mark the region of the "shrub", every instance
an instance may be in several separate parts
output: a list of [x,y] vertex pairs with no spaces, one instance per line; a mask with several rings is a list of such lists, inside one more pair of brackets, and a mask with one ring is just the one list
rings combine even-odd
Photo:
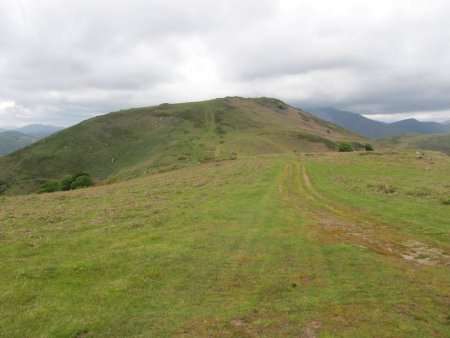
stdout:
[[93,185],[93,182],[89,175],[85,174],[83,175],[76,176],[76,177],[71,184],[71,188],[72,190],[82,188],[88,187]]
[[48,181],[44,183],[43,183],[40,188],[39,187],[38,193],[49,193],[59,191],[61,190],[61,186],[59,182],[55,181]]
[[364,147],[366,151],[372,151],[374,150],[372,145],[370,144],[365,144]]
[[278,109],[283,110],[287,108],[285,104],[284,103],[280,101],[281,102],[277,102],[277,104],[276,104],[278,108]]
[[349,152],[353,151],[353,147],[350,143],[343,141],[339,143],[338,147],[338,151],[341,152]]
[[0,181],[0,195],[5,191],[8,189],[8,183],[5,181]]
[[67,175],[63,177],[61,181],[61,190],[63,191],[67,191],[71,189],[71,185],[73,181],[73,176],[71,175]]

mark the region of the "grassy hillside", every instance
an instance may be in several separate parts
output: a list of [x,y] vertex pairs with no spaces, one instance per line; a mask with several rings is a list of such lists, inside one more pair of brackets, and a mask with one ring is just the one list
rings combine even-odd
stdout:
[[37,138],[17,131],[0,131],[0,156],[3,156],[22,148],[27,146],[31,144],[37,140]]
[[0,186],[5,194],[13,194],[35,191],[42,182],[80,171],[88,172],[96,179],[122,180],[140,176],[159,170],[172,169],[210,160],[228,158],[233,151],[239,156],[248,155],[305,151],[335,150],[335,141],[346,139],[354,141],[361,141],[360,137],[337,126],[320,120],[300,110],[295,109],[278,100],[265,98],[256,99],[226,98],[201,102],[155,106],[116,112],[94,118],[62,131],[0,160]]
[[450,132],[448,133],[437,134],[429,135],[401,135],[388,138],[382,140],[383,144],[394,146],[403,149],[410,149],[438,151],[445,153],[450,155]]
[[448,234],[450,157],[436,153],[433,164],[415,159],[414,153],[330,153],[248,156],[232,161],[209,162],[109,185],[76,191],[39,195],[0,197],[0,336],[9,337],[305,337],[446,337],[450,335],[448,311],[450,304],[450,244]]

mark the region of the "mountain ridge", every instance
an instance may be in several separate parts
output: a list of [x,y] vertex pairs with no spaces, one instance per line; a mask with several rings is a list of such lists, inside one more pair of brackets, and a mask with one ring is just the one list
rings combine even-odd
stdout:
[[37,138],[19,131],[13,130],[5,130],[0,132],[0,156],[4,156],[17,150],[25,147],[37,141]]
[[23,148],[37,141],[63,129],[62,127],[55,126],[51,125],[35,124],[31,124],[23,127],[10,129],[0,128],[0,156],[4,156],[8,154]]
[[330,122],[335,123],[343,127],[358,133],[364,136],[377,139],[398,134],[411,133],[427,134],[434,133],[440,133],[450,131],[450,126],[436,122],[422,122],[415,119],[407,119],[390,123],[376,121],[356,113],[351,112],[328,107],[323,107],[321,108],[314,108],[308,109],[309,112],[317,116]]

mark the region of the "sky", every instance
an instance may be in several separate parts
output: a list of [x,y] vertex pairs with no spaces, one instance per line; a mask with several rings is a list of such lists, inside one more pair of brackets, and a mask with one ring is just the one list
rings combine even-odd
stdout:
[[300,108],[331,107],[352,111],[384,121],[392,121],[413,117],[425,121],[450,120],[450,0],[379,0],[375,1],[345,0],[338,1],[326,0],[123,0],[0,0],[0,126],[21,126],[31,123],[44,123],[67,126],[93,116],[125,108],[170,103],[202,100],[226,96],[275,97]]

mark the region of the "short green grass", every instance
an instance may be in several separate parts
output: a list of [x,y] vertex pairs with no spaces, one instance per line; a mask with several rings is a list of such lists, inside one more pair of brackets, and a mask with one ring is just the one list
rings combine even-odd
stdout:
[[397,153],[395,152],[343,154],[338,156],[334,154],[317,156],[307,162],[307,167],[311,177],[319,190],[325,194],[346,204],[365,211],[382,219],[398,229],[413,234],[450,245],[449,231],[450,223],[450,210],[444,202],[450,198],[450,157],[439,153],[429,153],[433,160],[416,159],[414,151]]
[[[383,222],[385,237],[400,231],[419,240],[433,240],[443,245],[448,243],[439,233],[448,230],[448,206],[440,206],[438,201],[444,191],[440,186],[447,183],[448,158],[430,168],[427,175],[421,174],[420,165],[404,155],[361,156],[354,153],[312,156],[274,155],[242,157],[234,161],[209,162],[119,183],[81,190],[40,195],[0,197],[0,336],[11,337],[262,337],[445,337],[449,336],[450,274],[448,268],[439,264],[429,266],[406,260],[397,255],[385,255],[345,236],[341,237],[323,226],[323,219],[353,222],[360,208],[375,221]],[[420,197],[406,194],[406,179],[399,170],[416,182],[407,188],[414,189],[426,184],[431,192],[420,207],[424,215],[416,219],[410,210]],[[367,187],[380,177],[399,188],[399,195],[385,196]],[[387,214],[380,213],[377,205],[388,197],[394,205],[382,204]],[[315,193],[304,178],[303,165],[310,177]],[[341,204],[348,213],[332,213]],[[400,208],[406,208],[404,217]]]

